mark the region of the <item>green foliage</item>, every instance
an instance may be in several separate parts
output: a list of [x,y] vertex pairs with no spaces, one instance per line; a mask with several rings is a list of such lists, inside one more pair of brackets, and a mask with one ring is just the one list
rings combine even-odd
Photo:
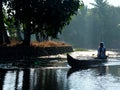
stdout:
[[[76,14],[79,8],[84,5],[82,1],[78,0],[3,0],[4,4],[7,8],[6,9],[7,15],[7,19],[6,16],[4,21],[10,30],[11,23],[13,26],[13,23],[18,26],[18,21],[19,22],[20,22],[19,24],[23,24],[24,34],[24,39],[28,38],[29,39],[30,34],[34,33],[38,33],[39,32],[42,38],[49,38],[47,37],[57,38],[58,33],[61,33],[64,26],[65,26],[70,23],[71,17],[72,15]],[[29,35],[28,37],[25,35]],[[17,21],[17,25],[16,23]]]
[[[11,34],[17,33],[18,37],[22,37],[19,35],[21,34],[20,32],[21,28],[23,28],[24,34],[24,41],[28,46],[30,43],[30,35],[33,33],[40,33],[41,38],[49,39],[48,38],[48,37],[55,38],[57,38],[58,33],[60,33],[62,32],[62,28],[70,22],[71,18],[72,15],[76,14],[80,6],[83,6],[83,4],[81,0],[80,1],[78,0],[1,0],[0,3],[0,16],[2,17],[0,20],[1,21],[0,25],[1,30],[3,30],[5,26],[3,25],[7,25],[7,29],[8,29],[11,36],[13,35]],[[5,40],[9,41],[9,39],[5,30],[4,29],[4,34],[2,33],[3,31],[1,31],[0,37],[0,43],[3,43],[3,38],[4,36]],[[4,22],[2,21],[3,17],[1,16],[4,16]],[[19,27],[22,25],[24,27]]]
[[71,16],[76,13],[80,5],[79,2],[79,0],[14,0],[12,6],[13,6],[13,10],[15,10],[16,14],[15,13],[15,17],[21,21],[21,23],[30,23],[31,32],[30,30],[31,33],[38,32],[40,32],[43,37],[44,35],[48,37],[49,36],[55,38],[56,38],[58,33],[61,33],[62,28],[67,24],[69,24],[70,20],[71,20]]

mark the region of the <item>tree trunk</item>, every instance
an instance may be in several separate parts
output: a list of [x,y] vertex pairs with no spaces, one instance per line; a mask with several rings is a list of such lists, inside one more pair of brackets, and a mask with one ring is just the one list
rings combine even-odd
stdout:
[[5,80],[6,70],[1,69],[0,72],[0,89],[3,90],[4,80]]
[[7,34],[7,32],[5,28],[3,29],[4,31],[3,32],[4,36],[4,40],[6,44],[10,44],[10,40]]
[[26,69],[24,70],[23,81],[23,85],[22,90],[30,90],[30,69]]
[[30,35],[31,27],[30,29],[30,24],[26,24],[26,29],[24,31],[24,40],[23,44],[27,46],[30,46],[30,37],[31,39]]
[[35,35],[37,41],[40,42],[41,40],[40,41],[40,36],[39,32],[36,32]]
[[17,31],[18,41],[23,41],[23,39],[21,35],[21,34],[20,30],[21,32],[20,25],[20,24],[18,20],[16,20],[16,27]]
[[2,6],[2,0],[0,0],[0,44],[3,44],[3,19]]

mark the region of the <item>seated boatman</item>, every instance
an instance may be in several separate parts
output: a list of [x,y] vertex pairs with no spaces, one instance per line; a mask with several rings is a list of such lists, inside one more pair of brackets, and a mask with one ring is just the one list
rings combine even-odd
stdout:
[[101,42],[99,46],[98,51],[97,58],[104,59],[106,59],[107,58],[106,53],[106,49],[103,42]]

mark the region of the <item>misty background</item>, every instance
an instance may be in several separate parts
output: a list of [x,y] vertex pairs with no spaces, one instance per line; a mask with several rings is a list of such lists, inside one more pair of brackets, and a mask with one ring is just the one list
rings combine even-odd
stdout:
[[73,16],[71,21],[69,25],[68,25],[64,28],[62,33],[59,35],[59,39],[62,41],[66,42],[72,45],[74,46],[72,47],[79,48],[96,49],[101,41],[105,43],[106,48],[111,49],[120,49],[120,7],[111,6],[111,5],[104,0],[97,0],[97,2],[93,3],[90,4],[94,6],[94,8],[87,8],[87,6],[82,7],[77,13],[77,14]]

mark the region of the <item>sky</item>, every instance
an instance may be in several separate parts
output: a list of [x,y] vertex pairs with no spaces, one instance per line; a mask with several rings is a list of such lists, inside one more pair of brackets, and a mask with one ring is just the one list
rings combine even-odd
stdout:
[[[108,0],[106,1],[110,4],[108,5],[119,6],[120,8],[120,0]],[[93,6],[88,3],[94,3],[94,0],[83,0],[84,4],[88,6],[88,8],[93,8]]]

